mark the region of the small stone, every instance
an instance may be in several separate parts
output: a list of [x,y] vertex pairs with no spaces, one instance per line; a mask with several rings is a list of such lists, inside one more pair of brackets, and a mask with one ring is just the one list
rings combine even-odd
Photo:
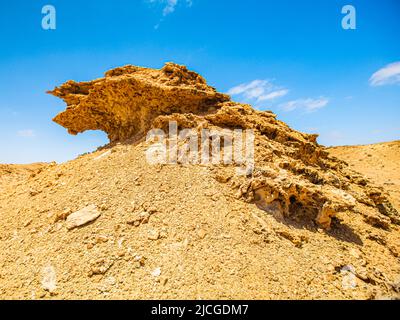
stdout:
[[117,243],[119,248],[122,248],[123,244],[125,240],[125,238],[122,238],[118,239]]
[[352,248],[349,250],[349,254],[355,258],[360,258],[360,254],[359,250]]
[[157,212],[158,211],[156,207],[150,207],[146,210],[151,214],[153,214]]
[[50,265],[49,265],[42,269],[42,282],[41,280],[42,288],[45,290],[51,293],[55,291],[57,286],[56,285],[56,273],[54,267]]
[[125,255],[125,251],[123,250],[121,250],[117,252],[117,256],[120,257],[124,257]]
[[217,173],[215,177],[216,180],[221,183],[226,183],[232,178],[229,175],[221,173]]
[[94,205],[90,205],[76,212],[71,214],[67,217],[66,224],[67,229],[70,230],[87,224],[97,219],[101,214],[97,209],[98,208]]
[[32,222],[32,219],[30,219],[24,223],[24,227],[28,227]]
[[154,269],[151,273],[152,276],[155,277],[159,277],[161,274],[161,268],[157,267],[159,268]]
[[204,229],[199,229],[197,233],[200,239],[204,239],[207,233],[206,232]]
[[163,228],[160,232],[159,238],[162,239],[167,238],[168,234],[167,229],[165,228]]
[[134,258],[135,261],[139,261],[141,264],[142,265],[144,266],[144,263],[147,258],[143,256],[139,255],[136,255]]
[[29,195],[33,197],[34,196],[38,195],[40,192],[34,189],[32,189],[29,191]]
[[91,262],[91,265],[89,273],[88,272],[89,277],[93,276],[94,275],[102,275],[106,273],[111,267],[114,263],[114,261],[110,259],[108,259],[100,258],[95,261]]
[[150,214],[147,212],[139,212],[141,213],[136,213],[132,218],[127,221],[127,224],[137,227],[142,224],[145,224],[149,222]]
[[108,242],[108,238],[106,236],[102,235],[98,236],[96,238],[96,243],[99,244]]
[[69,208],[66,208],[66,209],[61,212],[60,212],[55,215],[54,222],[57,222],[61,220],[65,220],[72,212],[73,211]]
[[116,285],[117,281],[116,281],[115,277],[112,276],[108,277],[105,281],[109,286],[113,286]]
[[220,198],[221,197],[217,194],[215,194],[210,198],[214,201],[218,201]]
[[151,240],[153,240],[154,241],[159,239],[160,237],[160,232],[156,230],[153,230],[149,231],[148,239]]
[[138,255],[134,257],[135,264],[135,268],[139,268],[144,266],[145,264],[145,262],[146,258],[142,256]]

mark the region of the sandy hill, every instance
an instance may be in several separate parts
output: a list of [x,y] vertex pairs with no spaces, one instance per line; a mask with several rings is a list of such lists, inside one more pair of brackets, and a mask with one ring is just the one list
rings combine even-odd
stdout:
[[350,166],[350,167],[366,176],[366,177],[384,187],[389,193],[392,201],[398,210],[400,210],[400,176],[399,172],[400,158],[400,141],[395,141],[391,142],[369,145],[336,147],[330,149],[331,154],[347,162]]
[[[364,299],[396,296],[399,292],[400,271],[399,258],[400,248],[399,215],[385,189],[352,169],[315,142],[317,137],[292,130],[272,113],[256,111],[249,106],[234,102],[208,85],[202,77],[182,66],[169,63],[159,70],[128,66],[108,71],[104,78],[78,83],[71,80],[50,92],[66,101],[67,109],[53,119],[73,134],[89,130],[103,130],[109,135],[110,145],[66,163],[44,165],[27,175],[15,175],[12,183],[0,179],[0,298],[108,299],[112,298],[147,299],[151,298],[210,299],[230,298],[235,299]],[[178,159],[177,164],[151,164],[145,159],[151,143],[145,139],[147,131],[154,127],[168,132],[170,121],[175,121],[180,128],[191,128],[192,136],[206,128],[218,133],[228,129],[254,130],[254,170],[241,175],[234,164],[188,164]]]
[[33,163],[31,164],[0,164],[0,178],[10,178],[15,177],[28,176],[43,167],[47,165],[46,163]]

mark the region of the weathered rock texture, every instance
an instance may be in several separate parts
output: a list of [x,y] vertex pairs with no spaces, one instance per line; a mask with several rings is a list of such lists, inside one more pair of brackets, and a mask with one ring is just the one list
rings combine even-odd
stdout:
[[[175,120],[180,128],[193,128],[199,131],[204,128],[216,130],[228,129],[253,129],[256,135],[255,152],[255,169],[252,175],[246,177],[236,176],[233,167],[220,166],[218,176],[221,181],[229,182],[237,196],[255,204],[280,219],[291,219],[301,224],[310,225],[315,223],[329,230],[333,218],[337,213],[349,210],[362,213],[368,223],[388,229],[391,223],[400,223],[399,215],[390,203],[383,189],[372,185],[364,177],[349,169],[346,163],[328,155],[327,151],[316,142],[317,136],[301,133],[290,128],[269,111],[263,112],[255,110],[248,105],[232,102],[228,96],[218,92],[207,84],[201,76],[183,66],[168,63],[160,70],[129,66],[122,67],[107,72],[103,78],[88,82],[77,83],[73,81],[69,81],[50,93],[63,99],[67,104],[67,109],[55,117],[54,121],[67,128],[70,133],[74,134],[88,130],[104,130],[108,135],[111,142],[122,142],[133,137],[141,139],[152,128],[161,128],[168,131],[168,122]],[[371,210],[360,209],[359,204],[367,205]]]
[[205,80],[197,73],[189,71],[184,67],[169,63],[159,70],[130,66],[118,68],[107,72],[104,78],[88,82],[79,82],[69,81],[49,93],[63,99],[67,104],[67,110],[56,116],[53,120],[68,129],[68,133],[75,134],[90,130],[101,130],[107,133],[111,142],[122,141],[135,135],[145,133],[151,125],[151,121],[158,115],[169,114],[176,112],[189,112],[200,114],[205,112],[216,103],[229,100],[228,96],[216,92],[214,88],[207,85]]

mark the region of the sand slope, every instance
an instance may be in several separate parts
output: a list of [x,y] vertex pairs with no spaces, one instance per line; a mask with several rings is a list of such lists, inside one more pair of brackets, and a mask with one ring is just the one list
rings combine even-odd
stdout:
[[[399,255],[400,233],[396,226],[389,232],[365,223],[361,215],[343,212],[331,231],[297,226],[289,221],[279,221],[253,204],[234,198],[229,185],[216,181],[213,168],[197,166],[149,166],[144,159],[144,145],[112,147],[112,152],[100,159],[94,160],[106,151],[99,151],[64,164],[47,166],[41,173],[20,179],[14,186],[3,186],[5,190],[0,196],[0,297],[18,299],[87,299],[127,298],[132,299],[167,298],[192,299],[329,299],[363,299],[395,296],[400,274]],[[96,204],[102,215],[89,225],[71,230],[67,229],[63,216],[91,204]],[[355,276],[345,270],[347,265],[355,269]],[[355,287],[344,287],[348,281],[354,281]]]
[[354,146],[346,146],[331,148],[330,150],[331,154],[336,156],[341,159],[346,161],[353,169],[361,173],[376,183],[377,183],[384,187],[390,194],[393,203],[400,211],[400,140],[390,142],[370,145]]

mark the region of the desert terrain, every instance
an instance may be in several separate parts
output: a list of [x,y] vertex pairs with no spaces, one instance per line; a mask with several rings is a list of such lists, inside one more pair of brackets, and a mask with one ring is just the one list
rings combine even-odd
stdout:
[[[69,162],[20,166],[0,165],[0,299],[390,299],[400,297],[400,255],[399,176],[398,172],[399,142],[368,146],[325,148],[317,143],[317,136],[305,134],[291,129],[271,112],[256,111],[251,106],[234,102],[226,95],[217,92],[199,75],[173,63],[159,70],[128,66],[108,71],[103,78],[81,83],[70,81],[49,92],[64,100],[68,107],[53,120],[74,134],[90,130],[103,130],[109,135],[110,144]],[[144,135],[151,128],[167,129],[170,121],[178,122],[179,128],[192,128],[196,132],[208,127],[217,130],[224,128],[252,129],[255,134],[254,170],[251,174],[239,175],[234,165],[218,164],[149,164],[145,154],[150,146]]]
[[396,141],[369,145],[336,147],[330,149],[331,154],[347,162],[351,167],[376,183],[384,187],[389,193],[392,201],[398,210],[400,210],[400,176],[399,172],[400,160],[400,140]]

